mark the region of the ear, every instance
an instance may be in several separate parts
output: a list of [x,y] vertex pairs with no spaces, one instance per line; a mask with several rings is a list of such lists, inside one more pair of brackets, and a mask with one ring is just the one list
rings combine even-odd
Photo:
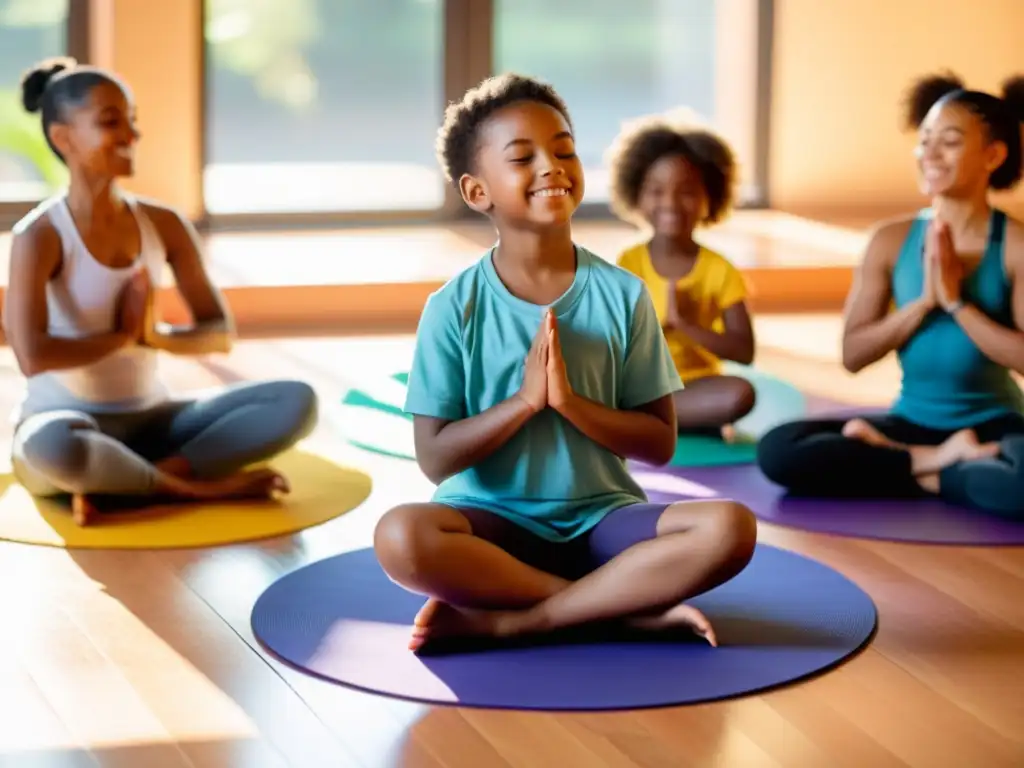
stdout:
[[491,209],[492,205],[489,194],[483,182],[479,179],[469,174],[463,174],[459,181],[459,186],[463,199],[469,207],[478,212],[486,214]]
[[70,130],[67,124],[56,122],[50,124],[48,132],[50,140],[63,157],[67,158],[70,148]]
[[1005,143],[1001,141],[993,141],[988,146],[986,150],[986,168],[988,173],[992,173],[998,169],[1006,160],[1008,153],[1008,149]]

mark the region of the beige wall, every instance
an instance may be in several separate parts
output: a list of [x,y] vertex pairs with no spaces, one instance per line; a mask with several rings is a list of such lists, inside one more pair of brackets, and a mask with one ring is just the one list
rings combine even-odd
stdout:
[[[773,206],[793,210],[909,208],[919,204],[910,155],[914,138],[899,131],[899,100],[908,82],[919,73],[943,67],[956,69],[974,87],[995,88],[1003,77],[1024,70],[1024,0],[786,0],[775,0],[775,17],[770,170],[770,195]],[[132,84],[138,102],[144,139],[133,189],[172,203],[193,217],[201,214],[202,164],[201,0],[150,2],[139,0],[95,0],[94,39],[97,63],[112,66]],[[1024,191],[1013,195],[1014,208],[1024,207]]]
[[[770,192],[773,206],[787,209],[916,207],[921,202],[916,190],[911,155],[914,137],[901,133],[899,105],[903,90],[917,74],[948,67],[959,73],[972,88],[995,89],[1006,75],[1024,72],[1024,0],[775,0],[775,15],[770,172]],[[1019,190],[1011,200],[1014,208],[1024,202],[1024,195]]]
[[95,63],[113,68],[131,85],[136,99],[143,141],[140,146],[136,176],[127,186],[138,193],[154,197],[177,207],[187,215],[197,219],[202,213],[202,77],[201,0],[94,0],[91,41]]

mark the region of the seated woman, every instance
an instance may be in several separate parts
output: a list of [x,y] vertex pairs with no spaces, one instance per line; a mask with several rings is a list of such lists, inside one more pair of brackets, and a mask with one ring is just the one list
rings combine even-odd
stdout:
[[722,375],[722,358],[748,365],[754,360],[755,343],[743,276],[725,257],[694,240],[695,228],[715,224],[728,216],[733,199],[736,170],[734,154],[726,142],[709,131],[677,126],[664,119],[655,117],[639,121],[617,137],[609,156],[613,208],[621,217],[650,230],[650,239],[622,252],[617,264],[641,279],[650,292],[674,362],[685,388],[673,394],[679,432],[729,436],[731,424],[748,414],[755,406],[755,391],[751,383],[742,377]]
[[[22,86],[25,109],[40,112],[46,141],[71,172],[68,191],[44,202],[14,227],[9,283],[4,309],[4,329],[26,381],[26,393],[14,417],[16,424],[12,459],[15,476],[31,494],[42,497],[71,495],[75,521],[83,525],[96,510],[91,495],[170,496],[185,499],[260,497],[288,489],[285,479],[269,469],[246,470],[246,466],[272,457],[307,435],[316,421],[316,398],[310,386],[293,380],[242,384],[199,399],[172,399],[158,378],[157,353],[199,355],[230,350],[233,327],[226,308],[204,268],[193,229],[177,212],[154,202],[138,200],[119,189],[115,179],[132,175],[137,134],[131,94],[112,74],[66,60],[45,63],[25,76]],[[163,327],[153,321],[153,289],[167,263],[195,320],[192,328]]]
[[901,393],[888,414],[880,417],[805,421],[781,425],[765,435],[759,446],[759,465],[768,478],[798,494],[840,497],[902,497],[936,493],[949,502],[1024,520],[1024,397],[1012,374],[1024,371],[1024,226],[990,205],[989,190],[1010,190],[1021,180],[1024,78],[1007,81],[1002,98],[967,89],[954,77],[928,77],[917,84],[908,96],[908,122],[919,129],[918,159],[922,190],[931,198],[931,207],[910,218],[885,222],[873,233],[847,303],[843,341],[843,366],[855,373],[896,350],[903,373]]

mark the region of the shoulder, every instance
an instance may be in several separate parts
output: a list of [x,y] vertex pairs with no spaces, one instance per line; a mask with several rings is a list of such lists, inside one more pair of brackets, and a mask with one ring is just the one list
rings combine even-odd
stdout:
[[1024,222],[1008,215],[1005,234],[1004,260],[1014,277],[1024,277]]
[[[580,250],[585,253],[590,262],[591,279],[603,286],[605,289],[614,293],[634,298],[645,289],[645,283],[640,277],[621,263],[613,263],[595,254],[588,249],[579,246]],[[646,251],[646,246],[641,247]]]
[[618,266],[631,272],[637,272],[649,257],[648,247],[646,242],[640,242],[628,247],[620,252],[616,260]]
[[165,231],[175,233],[191,226],[190,222],[178,209],[153,199],[145,197],[135,197],[135,202],[138,207],[163,235]]
[[12,258],[18,258],[20,253],[36,256],[48,254],[58,258],[63,250],[60,234],[49,214],[51,208],[59,202],[56,198],[41,202],[12,227]]
[[719,252],[706,246],[701,245],[701,257],[705,265],[705,268],[717,274],[726,274],[739,273],[740,271],[729,259]]
[[923,220],[925,216],[924,212],[889,218],[876,223],[868,230],[864,255],[865,262],[869,262],[876,264],[882,263],[891,265],[895,260],[916,223]]
[[476,295],[485,279],[483,272],[483,261],[487,256],[489,251],[472,264],[466,267],[428,295],[421,318],[421,324],[425,322],[435,325],[439,323],[452,323],[461,327],[476,305]]

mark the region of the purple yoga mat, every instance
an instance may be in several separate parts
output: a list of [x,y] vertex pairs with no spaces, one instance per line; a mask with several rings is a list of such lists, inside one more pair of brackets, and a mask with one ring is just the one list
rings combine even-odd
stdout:
[[424,600],[389,581],[370,549],[338,555],[301,568],[276,581],[256,600],[251,617],[253,632],[262,645],[288,663],[314,675],[366,691],[435,704],[529,710],[615,710],[695,703],[744,695],[792,682],[835,666],[868,644],[876,624],[876,610],[870,596],[842,575],[820,563],[780,549],[759,545],[750,566],[734,580],[692,601],[714,624],[720,644],[716,649],[691,636],[671,640],[574,638],[528,646],[479,649],[435,656],[418,656],[407,649],[412,621]]
[[691,498],[730,498],[746,505],[763,521],[795,529],[859,538],[934,544],[1006,546],[1024,545],[1024,524],[1001,519],[976,510],[955,507],[934,499],[883,500],[863,499],[852,500],[793,497],[765,477],[755,465],[679,468],[667,467],[651,468],[636,464],[632,473],[646,490],[651,501],[660,502]]

